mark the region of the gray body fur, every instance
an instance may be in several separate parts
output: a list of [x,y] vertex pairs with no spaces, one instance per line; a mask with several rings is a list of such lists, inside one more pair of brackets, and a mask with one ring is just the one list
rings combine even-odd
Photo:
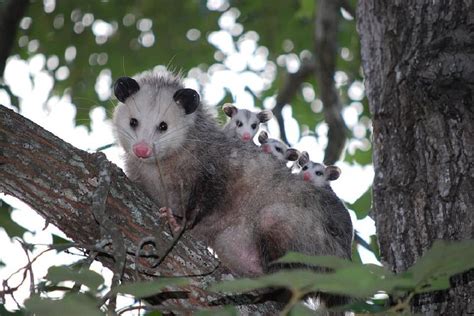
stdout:
[[[351,258],[352,224],[347,210],[332,191],[316,187],[292,174],[280,163],[256,147],[227,135],[201,105],[195,112],[185,115],[184,110],[173,101],[173,93],[183,87],[179,79],[167,73],[147,72],[135,77],[141,89],[118,105],[114,114],[115,135],[125,151],[126,174],[147,192],[159,206],[170,207],[176,216],[185,216],[192,225],[191,233],[201,239],[214,249],[223,263],[238,275],[253,276],[269,271],[269,263],[291,250],[313,255],[333,255],[344,258]],[[154,158],[140,159],[133,154],[131,146],[140,140],[153,144]],[[155,127],[163,120],[167,121],[169,128],[167,133],[159,134]],[[128,124],[131,117],[137,118],[141,125],[133,132]]]

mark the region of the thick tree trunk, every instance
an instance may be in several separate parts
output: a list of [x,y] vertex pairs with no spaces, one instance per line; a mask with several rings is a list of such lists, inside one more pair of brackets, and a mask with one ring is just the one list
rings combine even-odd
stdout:
[[[165,224],[159,220],[157,206],[127,178],[120,168],[107,161],[102,153],[90,154],[73,147],[32,122],[0,105],[0,191],[16,197],[28,204],[49,222],[55,225],[74,241],[84,245],[94,245],[111,235],[112,244],[108,252],[118,249],[126,248],[127,254],[120,254],[127,260],[123,276],[125,281],[151,280],[155,276],[194,276],[193,285],[184,289],[175,289],[180,299],[166,301],[163,305],[185,310],[206,307],[223,298],[204,290],[205,286],[231,276],[229,270],[219,264],[218,260],[208,252],[206,246],[195,240],[186,232],[163,262],[158,269],[149,269],[150,263],[147,259],[141,258],[135,262],[135,256],[138,245],[151,237],[155,238],[159,254],[172,243],[172,238]],[[241,313],[275,312],[271,304],[240,306]],[[97,193],[101,190],[105,203],[105,208],[100,216],[97,206]],[[110,174],[110,188],[101,187],[102,176],[105,170]],[[99,260],[112,269],[115,265],[109,256],[98,256]],[[228,299],[227,304],[246,303]]]
[[[474,208],[474,125],[473,100],[474,74],[474,26],[472,1],[416,1],[360,0],[358,10],[358,30],[361,36],[363,65],[366,81],[366,91],[373,116],[373,141],[375,177],[373,188],[373,206],[382,260],[396,272],[404,271],[418,259],[431,245],[435,239],[457,240],[474,238],[473,228]],[[452,290],[416,297],[414,311],[430,315],[462,315],[474,313],[474,272],[470,272],[452,279]]]

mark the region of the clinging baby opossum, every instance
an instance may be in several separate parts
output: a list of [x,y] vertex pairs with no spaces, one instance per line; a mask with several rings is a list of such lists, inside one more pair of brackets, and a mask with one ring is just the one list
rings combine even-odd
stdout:
[[261,123],[264,123],[270,120],[273,116],[272,112],[268,110],[263,110],[259,112],[254,112],[244,109],[239,109],[230,103],[226,103],[222,108],[225,114],[230,117],[230,119],[223,128],[229,135],[233,135],[239,138],[244,141],[250,141],[256,134]]
[[223,263],[238,275],[252,276],[261,274],[271,269],[269,263],[291,250],[313,255],[333,255],[344,258],[351,257],[352,226],[349,214],[332,191],[315,187],[292,174],[278,160],[270,159],[256,146],[247,146],[237,138],[227,135],[202,105],[197,91],[184,88],[180,78],[168,72],[158,71],[148,71],[133,77],[121,77],[114,83],[114,92],[120,102],[115,110],[113,120],[116,139],[125,151],[125,166],[127,175],[144,189],[159,206],[169,207],[177,218],[183,217],[187,219],[189,232],[213,248]]

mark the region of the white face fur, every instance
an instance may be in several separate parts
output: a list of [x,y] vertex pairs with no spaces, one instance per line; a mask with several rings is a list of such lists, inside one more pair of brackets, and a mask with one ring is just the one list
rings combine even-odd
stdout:
[[254,112],[244,109],[238,109],[233,105],[228,103],[223,106],[223,110],[230,118],[229,122],[225,126],[226,131],[232,131],[238,138],[245,142],[252,140],[259,129],[260,123],[264,123],[271,119],[273,115],[272,115],[271,111],[265,110],[258,112]]
[[249,141],[253,139],[259,128],[260,122],[256,114],[250,111],[241,109],[234,115],[228,123],[230,126],[228,127],[235,129],[235,133],[241,140],[245,141]]
[[268,139],[261,147],[264,152],[267,153],[271,154],[277,158],[282,161],[287,161],[286,154],[287,149],[288,149],[286,145],[279,141],[274,139]]
[[327,167],[320,163],[316,163],[314,162],[310,161],[302,167],[301,172],[302,177],[306,181],[310,181],[314,185],[318,187],[325,187],[330,186],[330,181],[335,180],[339,177],[340,173],[340,169],[335,166],[327,166]]
[[156,159],[161,159],[181,146],[185,140],[187,136],[188,127],[191,125],[195,115],[193,113],[186,115],[183,107],[177,104],[173,97],[174,93],[178,90],[174,85],[169,86],[143,82],[138,78],[140,89],[125,99],[123,103],[119,103],[114,112],[113,119],[115,137],[129,156],[147,163],[154,163]]

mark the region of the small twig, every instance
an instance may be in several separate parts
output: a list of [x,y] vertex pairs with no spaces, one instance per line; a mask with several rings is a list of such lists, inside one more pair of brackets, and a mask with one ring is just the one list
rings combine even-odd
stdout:
[[147,244],[151,243],[155,245],[155,249],[156,247],[156,242],[155,237],[151,236],[147,236],[147,237],[142,238],[139,242],[135,252],[134,261],[134,265],[135,270],[136,280],[140,280],[138,265],[139,264],[138,259],[143,256],[141,256],[141,251],[143,247]]
[[35,294],[35,280],[30,256],[28,252],[27,245],[21,240],[19,240],[20,243],[26,255],[28,262],[27,267],[24,271],[28,271],[30,276],[30,296],[34,294]]
[[278,122],[280,131],[280,137],[282,141],[288,144],[282,113],[282,110],[285,105],[291,103],[291,101],[295,96],[304,80],[310,76],[315,70],[316,65],[313,59],[303,59],[300,68],[297,72],[293,73],[287,73],[285,81],[283,85],[279,90],[276,99],[276,104],[272,111],[274,115]]

